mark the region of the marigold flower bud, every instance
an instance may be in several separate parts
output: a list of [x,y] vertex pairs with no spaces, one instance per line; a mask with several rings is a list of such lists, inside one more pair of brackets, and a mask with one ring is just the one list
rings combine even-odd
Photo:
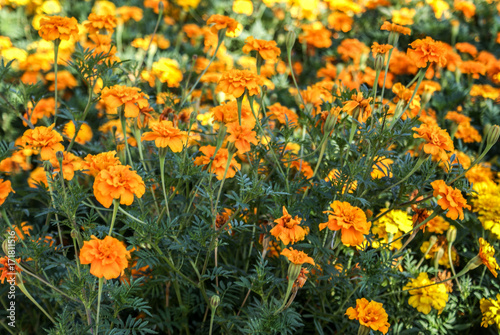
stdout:
[[217,309],[218,306],[220,302],[220,297],[217,295],[213,295],[210,299],[210,308],[213,310]]
[[378,54],[376,57],[375,62],[375,71],[382,71],[384,67],[384,59],[385,55],[382,54]]
[[44,169],[47,173],[48,171],[51,176],[53,172],[53,167],[51,163],[49,162],[51,161],[44,161],[43,164]]
[[450,226],[449,230],[448,228],[447,237],[448,243],[452,243],[456,240],[457,234],[457,230],[454,226]]
[[290,30],[287,35],[286,38],[286,43],[287,51],[290,52],[294,45],[297,37],[295,32],[292,30]]
[[486,138],[486,143],[488,147],[491,147],[496,144],[500,137],[500,126],[496,125],[494,125],[490,127]]
[[370,332],[370,328],[366,326],[362,325],[361,324],[358,330],[358,333],[356,334],[361,335],[368,335]]

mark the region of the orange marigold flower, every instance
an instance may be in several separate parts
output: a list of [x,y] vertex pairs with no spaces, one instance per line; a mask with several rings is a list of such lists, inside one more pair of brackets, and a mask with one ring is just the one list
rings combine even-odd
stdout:
[[[60,91],[64,90],[68,88],[71,89],[77,86],[78,86],[78,81],[76,79],[69,71],[65,70],[60,70],[59,72],[58,70],[58,75],[57,79],[58,79],[57,89]],[[46,81],[52,82],[50,86],[49,87],[49,91],[54,91],[55,89],[55,73],[53,72],[49,72],[45,77]]]
[[478,53],[478,52],[477,48],[473,45],[469,43],[465,42],[460,42],[455,44],[455,48],[459,51],[463,53],[467,53],[471,55],[472,57],[476,57]]
[[117,19],[111,15],[98,15],[92,12],[88,17],[88,21],[84,25],[88,30],[88,34],[99,34],[102,30],[106,30],[108,33],[112,33],[116,27],[117,23]]
[[151,126],[152,132],[145,132],[142,136],[142,140],[149,141],[155,141],[155,145],[160,148],[168,147],[174,152],[181,152],[183,148],[187,141],[188,136],[186,132],[174,127],[172,121],[163,120]]
[[305,263],[308,263],[312,265],[315,265],[314,259],[310,257],[305,253],[301,251],[295,250],[291,248],[286,248],[279,254],[288,258],[288,260],[292,263],[297,265],[301,265]]
[[343,59],[346,63],[349,59],[353,59],[354,64],[359,65],[363,54],[368,54],[370,50],[365,44],[357,39],[344,39],[337,48],[337,52],[340,54],[342,61]]
[[227,125],[227,132],[231,135],[227,137],[227,141],[234,143],[235,146],[240,154],[243,154],[251,150],[250,144],[258,145],[258,141],[256,137],[256,133],[253,129],[253,125],[244,124],[243,121],[241,127],[238,122],[234,122]]
[[[24,116],[27,119],[31,121],[34,126],[38,121],[44,117],[44,116],[48,118],[54,115],[55,109],[55,97],[50,97],[48,98],[42,99],[37,102],[34,108],[32,102],[28,102],[28,109]],[[23,125],[27,127],[27,123],[23,122]],[[60,105],[58,102],[58,106]]]
[[277,47],[277,43],[274,41],[269,41],[256,39],[250,35],[245,41],[245,45],[243,46],[242,51],[246,54],[253,50],[257,51],[263,59],[268,60],[274,60],[278,58],[281,54],[281,50]]
[[148,99],[149,98],[146,94],[142,93],[140,89],[136,87],[129,87],[121,85],[116,85],[111,87],[105,87],[101,92],[101,98],[108,107],[115,110],[120,106],[124,106],[125,117],[136,117],[139,115],[140,109],[149,106]]
[[359,208],[351,205],[347,202],[334,201],[330,206],[333,211],[326,211],[323,213],[329,213],[328,222],[319,224],[319,229],[322,230],[327,227],[333,231],[341,230],[341,239],[343,244],[349,246],[355,246],[361,244],[364,240],[364,235],[369,233],[371,225],[367,220],[365,213]]
[[120,204],[131,205],[134,199],[134,193],[139,199],[145,192],[145,185],[142,179],[135,171],[131,170],[131,166],[115,165],[100,171],[96,176],[93,187],[95,197],[104,207],[109,208],[111,205],[114,199],[120,199]]
[[438,205],[444,210],[449,209],[446,216],[453,220],[460,218],[460,221],[464,219],[463,209],[472,209],[467,203],[460,190],[447,185],[443,180],[437,180],[431,183],[431,185],[433,188],[433,196],[436,197],[440,196],[442,198],[438,200]]
[[2,256],[4,257],[0,257],[0,283],[4,284],[4,283],[7,278],[7,282],[9,282],[16,281],[16,277],[15,273],[21,272],[21,269],[15,264],[21,262],[21,258],[16,259],[16,262],[15,262],[7,256]]
[[364,99],[362,91],[357,93],[351,96],[351,100],[342,103],[344,104],[343,111],[350,115],[354,118],[358,120],[359,122],[364,123],[372,113],[372,109],[370,103],[373,98]]
[[[212,112],[214,120],[227,124],[240,121],[238,119],[238,109],[236,101],[229,101],[231,102],[224,103],[209,110]],[[257,123],[255,119],[250,108],[249,104],[243,102],[241,111],[242,125],[243,123],[253,126]]]
[[332,43],[332,32],[324,27],[322,23],[318,21],[311,24],[306,24],[302,25],[303,34],[299,35],[299,41],[301,44],[305,40],[308,45],[317,48],[327,48],[331,47]]
[[11,186],[11,182],[8,180],[6,180],[0,179],[0,206],[4,203],[6,199],[11,192],[15,193],[15,192]]
[[[88,142],[92,139],[93,135],[93,133],[91,127],[86,123],[82,123],[75,139],[75,142],[80,144],[84,144]],[[75,124],[73,121],[68,121],[70,122],[66,123],[63,129],[63,134],[69,138],[70,140],[74,137],[76,129]]]
[[426,37],[425,39],[418,39],[409,45],[412,47],[407,49],[407,54],[410,59],[414,62],[416,66],[420,68],[424,68],[430,63],[435,63],[441,67],[445,66],[447,62],[446,56],[447,52],[445,45],[441,41],[436,41],[430,37]]
[[[74,176],[75,171],[81,170],[82,166],[82,158],[78,157],[71,153],[63,152],[62,168],[63,172],[63,176],[65,180],[72,180]],[[60,165],[58,160],[54,155],[50,160],[55,172],[60,172]]]
[[108,152],[104,152],[94,155],[88,154],[84,159],[82,166],[82,170],[86,170],[90,174],[94,176],[98,176],[96,175],[103,170],[107,169],[108,167],[117,165],[121,165],[118,157],[116,157],[116,151],[112,151]]
[[296,127],[298,124],[298,117],[296,113],[285,106],[283,106],[279,103],[275,103],[272,105],[268,106],[268,110],[267,115],[271,120],[276,120],[285,125],[288,121],[288,124],[294,124]]
[[229,17],[222,15],[217,14],[210,16],[210,17],[207,21],[207,25],[214,25],[211,27],[211,31],[213,34],[217,34],[219,30],[226,29],[226,33],[236,33],[236,32],[238,28],[238,22],[235,20]]
[[37,184],[42,184],[48,187],[47,177],[45,171],[43,167],[37,167],[31,172],[29,177],[27,181],[30,188],[37,188]]
[[495,277],[496,279],[497,275],[497,271],[495,270],[500,270],[500,266],[498,265],[497,261],[494,256],[495,252],[495,251],[494,247],[490,245],[487,241],[482,238],[479,238],[480,249],[479,253],[479,257],[484,265],[490,270]]
[[431,155],[441,158],[443,161],[447,160],[447,156],[446,151],[453,151],[454,149],[453,141],[447,131],[443,129],[436,125],[423,124],[418,128],[415,127],[411,129],[418,133],[413,134],[413,138],[423,138],[426,142],[424,145],[424,152]]
[[[215,155],[216,146],[207,145],[200,148],[200,150],[204,156],[197,157],[194,162],[195,165],[204,165],[204,169],[208,168],[210,164],[209,173],[215,173],[218,180],[222,180],[223,179],[229,155],[228,149],[224,148],[220,148]],[[226,178],[233,178],[238,170],[241,169],[241,165],[232,157],[226,176]]]
[[375,58],[376,58],[378,54],[384,55],[390,50],[394,47],[393,46],[388,44],[379,44],[376,42],[375,41],[371,47],[373,56]]
[[468,1],[455,1],[454,5],[454,9],[455,9],[462,12],[464,16],[468,19],[472,18],[475,14],[476,10],[476,6],[472,2]]
[[128,267],[128,261],[130,258],[130,251],[127,251],[124,243],[113,237],[107,236],[101,240],[92,235],[90,241],[84,241],[84,245],[81,249],[79,257],[81,264],[90,264],[90,273],[99,278],[103,277],[108,280],[116,278],[123,274],[125,269]]
[[300,241],[304,240],[304,239],[308,232],[300,225],[302,219],[297,216],[294,218],[289,214],[283,205],[283,216],[280,218],[274,221],[277,225],[272,228],[270,232],[278,241],[282,241],[284,245],[293,244]]
[[467,123],[462,123],[458,125],[457,130],[455,133],[455,137],[458,139],[462,139],[465,143],[471,143],[478,142],[478,143],[482,141],[482,137],[480,133],[469,123],[471,122],[465,122]]
[[250,71],[246,70],[240,70],[234,69],[226,72],[222,75],[218,83],[218,89],[222,90],[225,94],[230,94],[236,98],[241,97],[245,92],[246,89],[248,93],[251,97],[252,96],[260,93],[260,86],[264,84],[262,77]]
[[299,275],[295,281],[293,285],[293,287],[295,287],[302,288],[305,284],[307,280],[307,274],[309,274],[309,271],[305,268],[301,268]]
[[56,151],[64,151],[64,146],[60,142],[64,141],[62,137],[57,131],[53,130],[55,124],[53,124],[49,127],[40,126],[33,129],[29,129],[25,131],[22,137],[22,142],[25,149],[40,150],[40,155],[42,160],[48,160],[55,156]]
[[350,320],[354,320],[355,319],[359,321],[361,325],[386,334],[390,325],[388,322],[388,315],[383,307],[383,304],[372,300],[370,303],[367,299],[364,298],[356,300],[356,308],[351,307],[347,309],[345,315],[348,315]]
[[411,29],[406,27],[401,26],[394,23],[391,23],[387,21],[385,21],[380,29],[383,30],[397,33],[405,35],[410,35],[411,33]]
[[143,19],[143,11],[141,8],[133,6],[123,6],[118,8],[117,9],[117,15],[119,16],[119,20],[124,23],[125,23],[131,19],[132,19],[137,22]]
[[41,19],[40,22],[40,28],[38,31],[39,34],[44,40],[51,41],[58,39],[63,40],[69,40],[72,36],[75,40],[79,38],[78,37],[78,32],[79,32],[77,19],[73,17],[71,18],[56,16],[49,16]]

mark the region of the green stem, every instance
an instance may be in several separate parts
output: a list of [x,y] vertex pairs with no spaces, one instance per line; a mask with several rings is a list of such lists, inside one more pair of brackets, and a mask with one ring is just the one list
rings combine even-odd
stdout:
[[213,309],[212,308],[211,315],[210,324],[209,335],[212,335],[213,325],[214,318],[215,314],[215,310]]
[[[124,141],[126,152],[128,156],[130,164],[130,165],[134,171],[135,169],[129,147],[127,139],[126,119],[124,115],[124,107],[121,107],[119,111],[118,111],[121,124]],[[126,163],[126,155],[125,157],[125,165]]]
[[117,214],[117,212],[119,208],[119,201],[118,199],[114,199],[113,202],[113,210],[112,219],[108,235],[111,236],[113,231],[113,229],[115,222]]
[[27,290],[23,282],[22,278],[18,273],[18,278],[16,278],[16,284],[29,300],[31,300],[51,321],[55,325],[57,325],[56,321],[52,318],[44,308],[40,305],[38,303],[31,295]]
[[425,161],[428,158],[421,155],[413,168],[405,177],[395,184],[388,187],[381,192],[379,193],[382,194],[391,189],[395,187],[405,181],[416,172]]
[[165,205],[168,219],[171,220],[169,208],[168,199],[166,191],[165,182],[165,168],[166,148],[161,148],[159,157],[160,163],[160,170],[162,186],[163,193],[165,201]]
[[385,86],[388,72],[390,60],[394,48],[393,48],[389,50],[388,57],[384,73],[384,78],[382,88],[381,97],[380,99],[381,103],[379,112],[380,111],[382,110],[384,93],[385,93]]
[[95,334],[98,335],[99,324],[100,310],[101,300],[102,294],[102,290],[104,277],[100,277],[102,278],[99,278],[98,295],[98,302],[96,320],[96,330]]

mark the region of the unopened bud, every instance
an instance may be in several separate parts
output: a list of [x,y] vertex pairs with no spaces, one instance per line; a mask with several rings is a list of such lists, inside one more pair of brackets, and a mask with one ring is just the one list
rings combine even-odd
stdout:
[[447,232],[447,234],[446,236],[449,244],[451,244],[456,240],[457,234],[457,230],[455,226],[450,226]]
[[437,237],[434,235],[432,235],[429,240],[429,247],[432,247],[437,241]]
[[158,6],[158,11],[159,13],[164,11],[164,6],[163,1],[159,1]]
[[44,169],[47,173],[48,172],[51,176],[53,172],[53,167],[51,163],[49,162],[51,161],[44,161],[43,163]]
[[361,325],[360,326],[358,330],[358,335],[368,335],[370,332],[370,328],[364,325],[359,324]]
[[217,295],[213,295],[210,299],[210,307],[212,310],[216,310],[219,305],[220,301],[220,297]]
[[237,149],[235,146],[236,145],[232,142],[228,142],[227,147],[229,156],[228,159],[232,158],[232,156],[236,153]]
[[262,94],[265,95],[267,94],[268,89],[267,85],[263,85],[262,88]]
[[73,229],[70,234],[71,238],[73,238],[73,239],[77,237],[78,236],[78,232],[74,229]]
[[490,127],[488,132],[487,134],[486,143],[488,147],[491,147],[497,143],[499,139],[500,135],[500,126],[496,125],[494,125]]
[[295,43],[296,39],[296,33],[292,30],[290,30],[287,35],[285,40],[286,44],[287,51],[290,53]]
[[57,160],[61,161],[62,159],[63,161],[64,155],[62,151],[58,151],[57,150],[56,155]]
[[[385,56],[381,54],[377,54],[376,58],[375,59],[375,65],[374,68],[376,69],[374,70],[379,72],[383,70],[384,66],[384,58]],[[376,84],[378,83],[374,83],[374,85]]]
[[289,265],[288,272],[288,281],[294,283],[295,281],[298,277],[300,273],[301,269],[301,265],[299,264],[290,263]]
[[478,267],[483,264],[483,263],[479,255],[477,255],[467,263],[463,270],[456,276],[459,276],[465,274],[465,273]]
[[436,269],[438,268],[440,259],[444,256],[445,250],[443,248],[439,248],[437,252],[435,253],[434,266]]

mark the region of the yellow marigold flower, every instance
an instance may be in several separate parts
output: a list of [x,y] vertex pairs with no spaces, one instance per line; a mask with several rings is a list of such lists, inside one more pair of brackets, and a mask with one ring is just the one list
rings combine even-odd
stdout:
[[[93,133],[91,127],[86,123],[81,124],[81,125],[77,135],[75,139],[75,143],[76,142],[83,145],[91,140],[93,136]],[[69,138],[70,140],[74,137],[76,129],[75,125],[73,121],[68,121],[70,122],[66,123],[63,129],[63,134]]]
[[431,185],[433,188],[433,196],[436,197],[440,196],[441,197],[438,201],[438,205],[444,210],[448,209],[446,216],[453,220],[460,218],[460,221],[464,219],[463,209],[472,209],[467,203],[460,190],[447,185],[443,180],[437,180],[431,183]]
[[131,170],[131,166],[117,165],[110,166],[106,169],[99,172],[96,177],[93,186],[94,194],[96,198],[104,207],[109,208],[111,205],[114,199],[120,199],[120,204],[131,205],[134,200],[134,195],[140,198],[145,192],[145,185],[142,179],[135,171]]
[[500,240],[500,186],[491,181],[477,182],[479,183],[474,182],[474,188],[477,192],[472,199],[473,210],[478,213],[478,218],[484,229],[488,230]]
[[[399,210],[391,210],[390,212],[384,215],[377,220],[377,225],[384,225],[386,233],[395,234],[399,231],[404,232],[402,233],[407,233],[413,229],[413,221],[409,214],[405,211]],[[385,209],[380,212],[383,213],[389,209]]]
[[174,127],[172,121],[163,120],[151,126],[152,131],[143,133],[142,140],[149,141],[155,140],[155,145],[159,148],[164,148],[168,147],[174,152],[181,152],[183,148],[187,141],[187,132],[179,130],[180,129]]
[[33,129],[29,129],[25,131],[22,137],[22,142],[25,149],[31,149],[40,151],[40,155],[42,160],[48,160],[55,156],[56,151],[64,151],[64,146],[60,143],[64,140],[62,137],[57,131],[53,130],[55,124],[53,124],[49,127],[40,126]]
[[254,9],[253,4],[251,0],[234,0],[232,8],[234,13],[243,14],[248,16],[252,15]]
[[246,54],[253,50],[257,51],[263,59],[268,60],[275,60],[281,55],[281,50],[277,47],[277,43],[274,41],[268,41],[264,40],[256,39],[252,36],[250,36],[245,40],[245,44],[241,50]]
[[51,41],[58,39],[63,40],[69,40],[72,36],[76,41],[78,38],[78,23],[75,17],[70,18],[57,16],[48,16],[50,17],[45,17],[40,20],[40,29],[38,30],[39,34],[44,40]]
[[419,128],[415,127],[411,129],[417,132],[412,136],[415,138],[423,138],[426,142],[424,145],[424,152],[431,155],[438,157],[443,161],[447,160],[447,151],[453,151],[454,149],[453,141],[447,131],[443,129],[436,125],[430,125],[423,123]]
[[128,267],[128,262],[130,258],[130,251],[127,251],[124,243],[111,236],[107,236],[101,240],[92,235],[90,241],[84,241],[84,244],[80,251],[79,259],[81,264],[91,264],[90,273],[98,278],[113,279],[123,274],[125,269]]
[[490,325],[496,324],[500,328],[500,294],[496,294],[496,300],[492,299],[494,298],[489,299],[483,298],[480,301],[480,307],[482,314],[482,319],[481,326],[486,328]]
[[425,39],[418,39],[410,44],[411,48],[407,48],[407,54],[409,58],[413,61],[416,66],[420,68],[424,68],[430,63],[435,63],[441,67],[445,66],[447,62],[446,55],[446,49],[444,43],[434,40],[430,37],[426,37]]
[[[218,180],[222,180],[223,179],[229,155],[228,149],[224,148],[220,148],[214,157],[216,147],[209,145],[200,148],[200,150],[204,156],[197,157],[194,162],[195,165],[203,165],[206,170],[210,165],[209,173],[215,173]],[[226,175],[226,178],[233,178],[237,171],[241,169],[241,165],[233,158],[231,158],[231,162]]]
[[101,92],[101,98],[109,108],[115,111],[119,106],[124,106],[125,117],[138,117],[140,109],[150,106],[147,99],[149,98],[146,94],[142,93],[140,89],[136,87],[129,87],[121,85],[117,85],[110,87],[105,87]]
[[[436,283],[429,279],[427,273],[423,272],[415,279],[411,279],[410,283],[404,286],[403,290],[408,290],[411,296],[408,301],[409,304],[420,312],[428,315],[432,308],[436,309],[441,313],[449,299],[446,287],[443,283],[421,288],[418,287],[434,284]],[[412,289],[417,287],[419,289]]]
[[284,245],[293,244],[300,241],[304,240],[306,235],[308,234],[307,230],[300,226],[302,219],[297,216],[296,215],[294,219],[288,212],[284,205],[283,208],[283,216],[280,218],[275,220],[276,225],[270,231],[271,235],[272,235],[279,241],[283,242]]
[[158,61],[153,63],[152,67],[150,72],[144,71],[141,75],[144,79],[148,81],[151,87],[154,87],[157,79],[162,83],[167,83],[168,87],[178,87],[183,78],[183,75],[179,68],[179,64],[175,60],[166,58],[162,58]]
[[349,246],[355,246],[361,244],[364,240],[364,236],[370,232],[371,223],[367,221],[366,214],[359,208],[351,205],[347,202],[334,201],[330,206],[333,211],[326,211],[323,213],[328,213],[328,222],[319,224],[320,231],[327,227],[333,231],[341,230],[341,239],[343,244]]
[[[63,176],[65,180],[72,180],[74,176],[75,171],[81,170],[82,166],[82,158],[78,157],[71,153],[63,152],[62,168],[63,172]],[[54,168],[54,172],[60,172],[60,166],[59,161],[55,156],[49,160]]]
[[411,29],[406,27],[401,26],[397,24],[388,22],[389,21],[385,21],[380,29],[381,30],[398,33],[405,35],[410,35],[411,33]]
[[84,162],[82,164],[82,170],[86,170],[90,175],[96,176],[101,171],[106,169],[111,166],[121,165],[118,157],[116,157],[117,151],[111,151],[109,152],[104,152],[94,155],[89,154],[84,158]]
[[210,16],[210,17],[207,21],[206,25],[212,25],[211,30],[213,34],[217,34],[219,30],[226,29],[226,33],[236,33],[236,32],[238,28],[238,22],[235,20],[229,17],[222,15],[217,14]]
[[177,4],[182,7],[185,11],[188,11],[190,8],[193,9],[197,8],[200,2],[200,0],[176,0]]
[[425,228],[428,232],[432,233],[443,234],[447,231],[450,226],[449,222],[444,219],[444,218],[440,216],[437,216],[426,223]]
[[237,121],[227,125],[227,133],[231,135],[227,137],[227,141],[233,143],[237,149],[239,154],[243,154],[251,150],[250,144],[257,145],[258,141],[256,137],[256,133],[253,129],[253,125],[249,125],[242,123],[241,127]]
[[305,253],[301,251],[295,250],[291,248],[286,248],[279,254],[288,258],[288,260],[292,263],[296,265],[301,265],[305,263],[312,264],[310,265],[315,265],[315,264],[314,260]]
[[4,203],[6,199],[11,192],[15,193],[15,192],[11,186],[11,182],[8,180],[6,180],[0,179],[0,206]]
[[497,275],[497,272],[500,268],[494,256],[495,252],[495,251],[494,247],[487,242],[487,241],[482,238],[479,238],[480,249],[479,253],[479,257],[484,265],[490,270],[495,277],[496,279]]
[[414,23],[413,18],[416,13],[416,11],[413,7],[412,9],[402,7],[400,10],[393,10],[392,13],[392,21],[397,24],[404,25],[411,25]]
[[383,304],[375,301],[369,301],[366,298],[356,299],[356,308],[351,307],[347,309],[345,315],[348,315],[350,320],[354,320],[355,319],[359,321],[361,326],[364,326],[383,333],[383,335],[387,333],[390,326],[388,322],[388,316],[384,308],[383,309]]
[[229,94],[237,98],[241,97],[245,93],[245,89],[251,97],[254,95],[259,94],[260,90],[260,86],[264,84],[262,77],[250,71],[246,70],[240,70],[234,69],[228,71],[223,74],[218,83],[217,88],[224,92],[224,93]]
[[109,32],[111,35],[116,27],[117,20],[114,16],[110,15],[98,15],[92,12],[88,17],[88,21],[84,25],[85,28],[87,28],[89,34],[98,34],[102,32],[102,30],[106,30],[108,34]]

